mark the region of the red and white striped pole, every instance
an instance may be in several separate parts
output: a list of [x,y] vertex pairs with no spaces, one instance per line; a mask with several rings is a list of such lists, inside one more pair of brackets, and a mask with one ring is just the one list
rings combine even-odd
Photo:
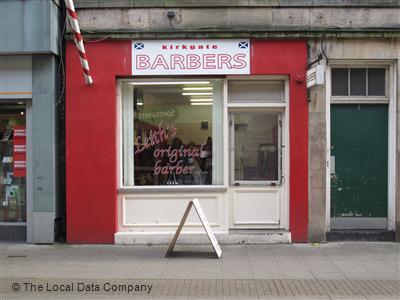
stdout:
[[65,0],[67,11],[68,16],[73,33],[76,46],[77,47],[80,58],[81,65],[83,69],[85,80],[87,85],[91,85],[93,82],[92,76],[90,75],[90,71],[88,61],[86,55],[85,49],[84,48],[83,39],[81,35],[77,18],[77,14],[76,14],[73,2],[73,0]]

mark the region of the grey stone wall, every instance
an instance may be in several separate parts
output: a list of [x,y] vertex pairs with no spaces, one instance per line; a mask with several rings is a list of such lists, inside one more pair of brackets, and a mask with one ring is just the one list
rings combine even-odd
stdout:
[[400,41],[398,41],[397,54],[397,106],[396,117],[397,121],[396,136],[397,141],[396,158],[397,171],[396,176],[396,233],[396,240],[400,243]]
[[[322,242],[326,240],[326,140],[327,136],[326,131],[326,108],[325,95],[326,91],[325,86],[314,86],[309,89],[309,177],[309,213],[308,236],[310,242]],[[320,45],[319,41],[309,42],[309,48],[311,60],[315,58],[319,52]],[[319,63],[325,64],[325,59]]]
[[399,5],[398,0],[313,0],[200,0],[147,0],[75,0],[75,6],[78,8],[110,8],[114,7],[127,8],[137,7],[135,8],[145,7],[149,8],[154,7],[285,7],[366,7],[398,7]]
[[[333,0],[319,1],[263,0],[254,1],[250,0],[244,1],[240,0],[232,1],[223,0],[213,1],[167,1],[117,0],[113,1],[97,0],[76,0],[75,2],[82,31],[86,37],[131,38],[159,38],[250,37],[303,38],[322,37],[392,37],[400,35],[400,2],[388,0],[380,1]],[[166,16],[168,11],[174,12],[175,16],[170,19]]]
[[[293,30],[318,28],[322,29],[345,28],[354,30],[372,28],[396,28],[399,24],[399,16],[400,10],[395,8],[296,8],[244,7],[246,8],[123,8],[97,9],[87,8],[78,10],[80,26],[83,31],[113,31],[117,30],[130,31],[173,31],[219,29],[243,30],[280,29]],[[170,21],[167,16],[167,12],[171,10],[176,13],[176,17]]]
[[[326,153],[326,138],[327,134],[326,129],[326,92],[325,87],[310,88],[309,121],[309,170],[310,174],[309,193],[309,241],[324,241],[327,228],[326,211],[326,193],[330,193],[326,189],[326,183],[325,181],[327,169],[326,164],[327,160]],[[396,79],[395,83],[397,87],[395,97],[389,100],[397,102],[396,117],[397,121],[396,136],[397,143],[396,150],[396,155],[397,159],[395,163],[397,166],[395,206],[396,215],[395,218],[395,227],[397,235],[397,239],[400,239],[400,180],[399,176],[400,160],[400,94],[399,89],[400,81],[399,77],[400,73],[400,68],[399,64],[400,56],[400,39],[378,40],[331,40],[323,40],[325,51],[330,63],[339,60],[348,60],[350,64],[355,60],[363,60],[368,61],[375,60],[381,60],[383,64],[395,64],[394,75]],[[321,45],[321,40],[309,40],[310,62],[315,58],[320,51]],[[394,82],[390,82],[390,88],[393,88]]]

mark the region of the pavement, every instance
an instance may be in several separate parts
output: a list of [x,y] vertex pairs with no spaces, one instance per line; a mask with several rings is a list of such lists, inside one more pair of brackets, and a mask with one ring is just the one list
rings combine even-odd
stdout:
[[256,245],[222,245],[222,257],[218,260],[213,253],[211,245],[176,245],[175,256],[168,258],[164,256],[168,246],[106,245],[68,245],[64,244],[46,245],[12,244],[5,243],[1,245],[0,299],[100,299],[104,298],[123,299],[131,298],[138,299],[400,299],[400,249],[398,243],[384,242],[336,242],[323,244],[278,244]]

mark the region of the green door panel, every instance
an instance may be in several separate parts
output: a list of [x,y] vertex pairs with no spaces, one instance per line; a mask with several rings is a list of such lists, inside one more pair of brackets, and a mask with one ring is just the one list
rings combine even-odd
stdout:
[[331,217],[387,217],[388,159],[388,106],[364,104],[360,105],[346,104],[336,104],[331,106],[331,156],[335,156],[335,174],[331,174]]

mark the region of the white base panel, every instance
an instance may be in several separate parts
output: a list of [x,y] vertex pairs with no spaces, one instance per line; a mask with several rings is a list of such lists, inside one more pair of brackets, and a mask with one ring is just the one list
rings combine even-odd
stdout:
[[[270,244],[291,243],[291,233],[287,231],[272,230],[266,231],[254,233],[215,233],[217,239],[219,243],[224,245],[243,244]],[[132,244],[141,245],[147,245],[151,244],[158,245],[169,245],[175,232],[155,233],[131,232],[117,232],[114,236],[114,240],[115,244],[132,245]],[[183,232],[178,239],[177,244],[186,245],[205,245],[210,243],[206,234]]]

